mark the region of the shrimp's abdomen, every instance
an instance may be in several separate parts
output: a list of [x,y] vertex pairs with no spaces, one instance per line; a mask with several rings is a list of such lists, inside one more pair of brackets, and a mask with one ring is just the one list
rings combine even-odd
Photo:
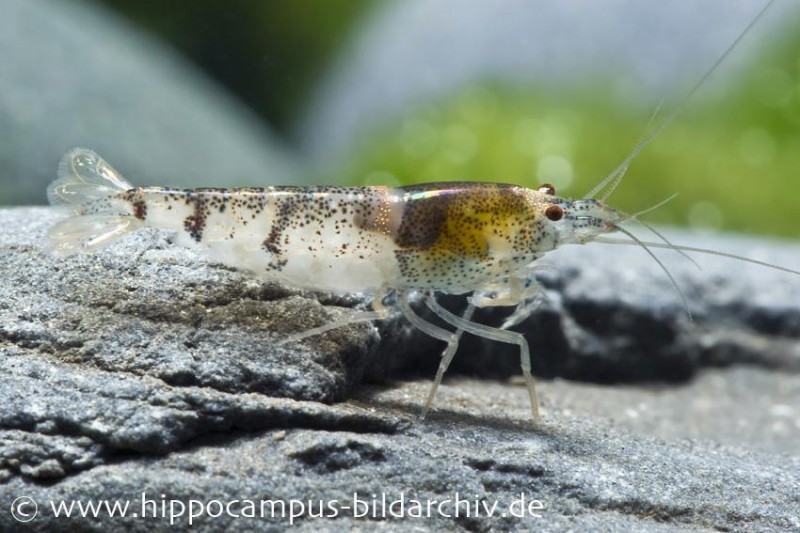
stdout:
[[365,225],[364,221],[372,221],[382,228],[388,226],[388,187],[357,188],[335,187],[267,187],[269,188],[180,190],[156,188],[141,188],[128,191],[130,202],[145,205],[144,222],[148,226],[177,231],[182,244],[195,246],[211,260],[250,272],[263,279],[276,279],[293,287],[342,293],[371,291],[394,285],[399,273],[394,256],[394,244],[389,232]]

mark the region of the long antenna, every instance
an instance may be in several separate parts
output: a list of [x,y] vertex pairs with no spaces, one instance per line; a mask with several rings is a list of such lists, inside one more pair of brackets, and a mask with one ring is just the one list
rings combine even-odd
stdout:
[[[583,198],[593,198],[609,184],[615,182],[638,154],[648,145],[663,132],[666,127],[685,109],[687,103],[739,44],[744,37],[757,23],[776,0],[769,0],[766,4],[722,54],[697,82],[679,101],[676,107],[661,123],[654,131],[640,140],[626,158],[605,178]],[[605,200],[613,190],[613,186],[608,193],[601,196],[600,200]]]
[[[616,230],[621,232],[630,238],[632,241],[621,241],[639,246],[655,261],[668,278],[673,287],[679,296],[683,304],[688,316],[690,323],[693,319],[687,298],[674,277],[664,264],[653,251],[648,247],[653,245],[641,240],[632,233],[623,228],[617,226]],[[668,245],[662,245],[658,247],[667,247],[673,249],[680,249],[668,243]]]
[[745,262],[780,271],[796,275],[800,275],[800,271],[758,260],[731,253],[708,249],[681,245],[673,244],[668,245],[663,243],[659,243],[641,240],[631,241],[604,236],[598,236],[591,242],[596,242],[605,244],[624,245],[633,245],[640,246],[643,244],[650,248],[659,248],[673,250],[679,250],[723,257]]

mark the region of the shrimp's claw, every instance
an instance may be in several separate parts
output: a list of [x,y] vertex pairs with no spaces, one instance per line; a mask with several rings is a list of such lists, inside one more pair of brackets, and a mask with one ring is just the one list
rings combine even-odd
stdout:
[[122,201],[121,195],[134,187],[97,154],[90,150],[78,148],[66,153],[59,164],[58,177],[47,189],[48,199],[52,205],[70,207],[74,216],[55,225],[48,233],[48,249],[53,255],[66,256],[78,253],[90,253],[141,227],[141,223],[129,201]]

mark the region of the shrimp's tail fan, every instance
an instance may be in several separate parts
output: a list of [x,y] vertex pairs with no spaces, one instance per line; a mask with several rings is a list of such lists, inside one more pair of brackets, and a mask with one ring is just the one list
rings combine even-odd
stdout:
[[67,256],[82,253],[91,253],[110,244],[119,238],[140,228],[143,222],[134,215],[135,210],[131,201],[120,195],[134,187],[96,153],[88,149],[76,148],[65,154],[58,167],[58,178],[47,189],[48,201],[55,206],[64,206],[71,210],[72,216],[58,223],[47,233],[47,245],[49,252],[57,256]]

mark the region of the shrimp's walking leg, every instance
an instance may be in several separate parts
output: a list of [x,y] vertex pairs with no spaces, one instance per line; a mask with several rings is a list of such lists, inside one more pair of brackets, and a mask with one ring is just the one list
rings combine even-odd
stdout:
[[276,342],[278,346],[288,343],[299,341],[309,337],[314,336],[348,325],[361,322],[367,322],[375,320],[382,320],[388,318],[391,310],[382,304],[383,295],[377,295],[372,303],[373,311],[361,311],[326,324],[297,333],[288,336]]
[[[424,418],[432,404],[436,393],[442,381],[443,377],[453,358],[457,350],[461,336],[465,331],[462,329],[457,329],[451,336],[448,345],[442,354],[435,378],[430,390],[423,410],[422,417]],[[470,320],[476,308],[474,304],[470,303],[469,304],[463,315],[463,319]],[[431,298],[432,294],[425,297]]]
[[522,334],[475,323],[457,316],[441,306],[433,297],[428,297],[426,303],[430,309],[446,322],[461,330],[492,340],[518,345],[520,349],[520,356],[522,371],[528,391],[531,405],[531,411],[534,421],[539,418],[538,401],[534,379],[531,373],[530,353],[527,341]]
[[[421,414],[421,418],[425,418],[433,402],[435,395],[440,384],[445,371],[457,350],[462,331],[450,332],[426,321],[414,312],[411,307],[409,301],[409,293],[405,292],[398,292],[398,304],[402,313],[411,324],[425,333],[430,336],[448,343],[446,348],[442,355],[442,360],[437,371],[436,378],[430,390]],[[470,315],[473,311],[469,311]]]

